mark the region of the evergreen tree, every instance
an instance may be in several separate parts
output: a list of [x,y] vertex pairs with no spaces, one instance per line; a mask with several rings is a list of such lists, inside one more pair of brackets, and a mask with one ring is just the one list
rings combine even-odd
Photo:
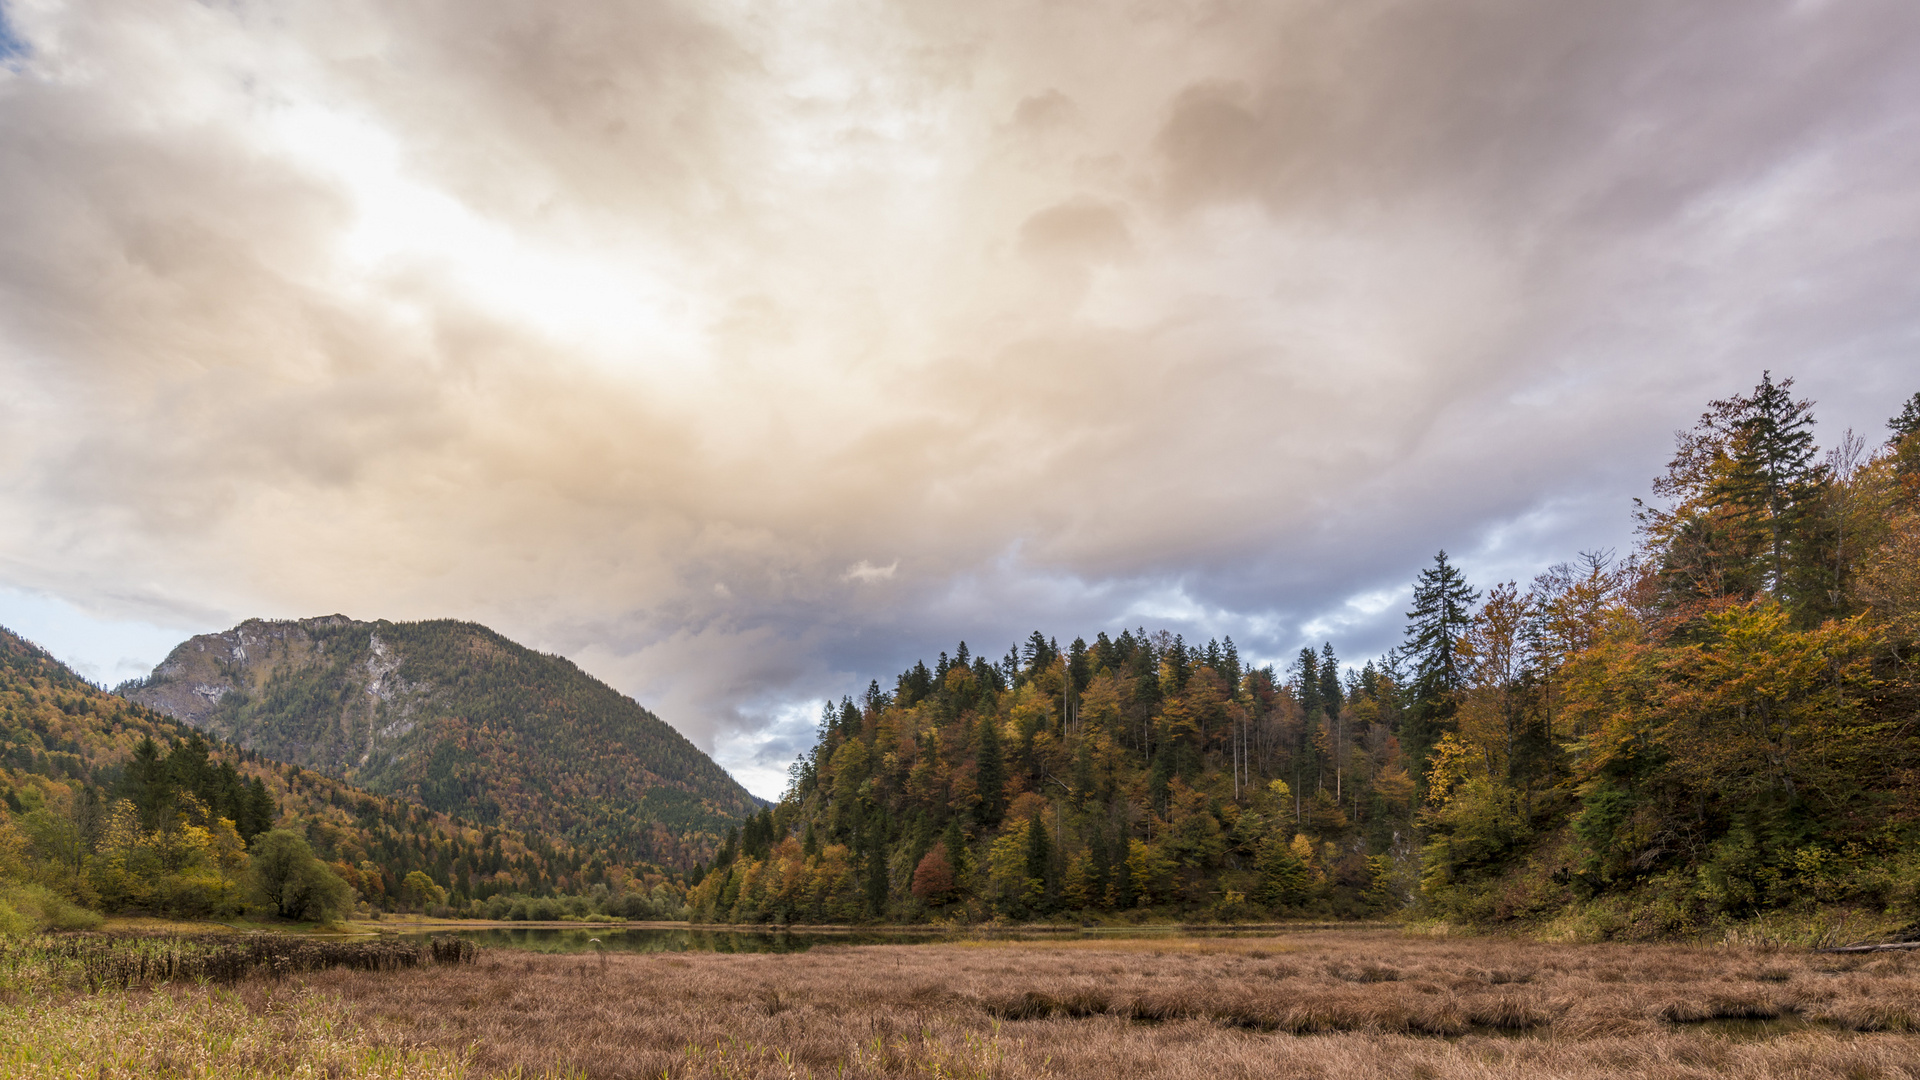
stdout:
[[897,683],[896,703],[902,707],[908,707],[925,699],[932,689],[934,680],[932,674],[923,661],[917,661],[914,667],[901,675]]
[[1811,400],[1794,401],[1789,392],[1794,381],[1789,377],[1776,385],[1765,371],[1762,381],[1749,398],[1734,399],[1738,407],[1730,450],[1730,467],[1719,483],[1719,495],[1766,533],[1770,564],[1766,578],[1768,590],[1779,599],[1787,585],[1787,550],[1817,488],[1818,469]]
[[1051,664],[1057,651],[1040,631],[1034,630],[1024,646],[1023,653],[1027,671],[1030,675],[1043,670]]
[[1318,700],[1329,722],[1336,721],[1344,699],[1339,675],[1339,668],[1332,645],[1328,641],[1324,646],[1320,658]]
[[979,797],[977,820],[985,829],[997,826],[1005,810],[1005,788],[1008,778],[1008,771],[996,718],[989,714],[980,717],[977,727],[976,752],[976,774]]
[[1309,869],[1301,860],[1281,831],[1275,831],[1260,846],[1256,867],[1259,875],[1257,899],[1269,908],[1284,908],[1299,904],[1307,897],[1311,884]]
[[244,807],[241,812],[244,816],[236,819],[237,830],[245,841],[250,844],[259,835],[273,829],[278,817],[278,807],[260,778],[256,777],[249,783]]
[[948,859],[958,880],[962,880],[970,862],[968,857],[967,840],[959,818],[955,817],[950,818],[942,836]]
[[1037,814],[1029,823],[1025,867],[1025,874],[1029,884],[1029,906],[1042,911],[1047,910],[1049,898],[1053,892],[1052,881],[1053,876],[1051,846],[1045,821]]
[[1297,670],[1298,700],[1310,726],[1321,713],[1319,663],[1318,655],[1310,648],[1302,648],[1296,662]]
[[1920,392],[1916,392],[1905,404],[1901,413],[1889,420],[1889,427],[1893,433],[1888,444],[1892,451],[1896,475],[1905,480],[1912,481],[1920,478]]
[[165,760],[152,736],[144,736],[135,748],[133,758],[127,763],[117,794],[130,800],[138,811],[144,827],[150,829],[156,827],[160,810],[168,795]]
[[866,895],[867,914],[880,918],[886,914],[890,887],[887,861],[888,841],[888,823],[884,810],[876,809],[866,831],[868,841]]
[[1176,634],[1172,647],[1167,650],[1163,660],[1167,685],[1162,686],[1163,691],[1169,695],[1176,695],[1184,692],[1191,673],[1191,659],[1182,636]]
[[829,758],[840,740],[839,712],[830,699],[824,702],[821,717],[817,728],[816,751],[820,764]]
[[1452,714],[1455,694],[1461,689],[1464,678],[1456,657],[1456,643],[1472,624],[1472,606],[1481,595],[1470,587],[1443,550],[1437,553],[1433,566],[1422,571],[1415,586],[1403,652],[1414,661],[1412,703],[1407,725],[1407,741],[1417,767],[1416,780],[1425,774],[1428,755]]
[[1888,425],[1893,433],[1888,445],[1894,445],[1920,431],[1920,391],[1906,401],[1900,413],[1888,421]]
[[1090,681],[1092,673],[1092,658],[1087,645],[1083,638],[1076,637],[1069,647],[1067,670],[1071,690],[1076,694],[1084,690]]

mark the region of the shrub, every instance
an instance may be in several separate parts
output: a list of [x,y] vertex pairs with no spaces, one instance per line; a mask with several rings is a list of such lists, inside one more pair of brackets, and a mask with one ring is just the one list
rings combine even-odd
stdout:
[[[45,930],[90,930],[101,924],[102,916],[76,904],[43,885],[33,883],[6,887],[0,891],[0,903],[25,925],[27,933]],[[0,921],[10,926],[13,922],[0,913]],[[0,935],[11,932],[0,926]]]
[[344,917],[351,911],[352,893],[351,888],[315,856],[303,837],[289,830],[273,830],[256,838],[252,847],[253,894],[256,900],[282,918],[298,920],[329,921]]
[[155,884],[154,897],[159,907],[168,913],[184,917],[199,918],[236,913],[240,907],[236,887],[216,872],[197,868],[182,874],[164,876]]
[[14,938],[23,937],[33,932],[35,928],[30,920],[15,909],[5,899],[0,899],[0,938]]

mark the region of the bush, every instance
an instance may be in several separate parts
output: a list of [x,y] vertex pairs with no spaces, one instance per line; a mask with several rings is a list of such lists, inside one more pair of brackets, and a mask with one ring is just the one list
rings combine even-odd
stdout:
[[165,912],[182,917],[199,918],[237,913],[240,906],[236,888],[216,872],[196,868],[182,874],[164,876],[156,884],[154,892],[156,904]]
[[[9,886],[0,891],[0,904],[26,925],[28,933],[47,930],[91,930],[100,925],[103,916],[75,904],[43,885],[35,883]],[[15,924],[0,913],[0,922],[10,926]],[[4,927],[0,927],[0,934],[11,933]]]
[[30,920],[20,913],[3,899],[0,899],[0,939],[23,937],[33,932],[35,928]]
[[289,830],[274,830],[256,837],[251,849],[254,899],[281,917],[294,920],[333,921],[351,913],[352,889],[314,855],[304,838]]

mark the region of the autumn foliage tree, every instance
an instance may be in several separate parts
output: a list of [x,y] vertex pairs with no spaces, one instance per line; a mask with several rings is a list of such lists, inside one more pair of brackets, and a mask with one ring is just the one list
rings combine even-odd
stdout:
[[798,764],[771,821],[793,856],[729,855],[688,897],[696,917],[724,921],[949,917],[1366,915],[1409,908],[1479,920],[1554,918],[1596,903],[1631,913],[1624,932],[1680,933],[1773,907],[1817,902],[1880,905],[1920,916],[1920,664],[1920,395],[1906,404],[1877,451],[1849,433],[1824,454],[1814,441],[1814,406],[1765,373],[1752,392],[1711,402],[1638,512],[1642,545],[1628,557],[1590,550],[1533,578],[1476,588],[1444,550],[1416,578],[1403,644],[1355,669],[1325,644],[1300,648],[1285,671],[1244,664],[1231,640],[1192,645],[1175,633],[1126,630],[1067,645],[1037,631],[996,661],[960,647],[825,710],[818,744]]
[[1605,895],[1627,898],[1644,932],[1685,931],[1778,905],[1839,902],[1920,910],[1920,862],[1914,856],[1917,685],[1913,658],[1920,611],[1920,551],[1912,492],[1901,479],[1901,456],[1910,437],[1896,416],[1889,445],[1863,461],[1851,432],[1822,460],[1812,440],[1812,403],[1791,398],[1791,381],[1764,377],[1753,393],[1712,403],[1654,488],[1665,504],[1640,508],[1643,548],[1625,564],[1594,554],[1541,576],[1525,596],[1510,585],[1494,588],[1458,647],[1466,678],[1453,700],[1457,719],[1432,756],[1425,809],[1424,893],[1443,910],[1484,918],[1541,915]]

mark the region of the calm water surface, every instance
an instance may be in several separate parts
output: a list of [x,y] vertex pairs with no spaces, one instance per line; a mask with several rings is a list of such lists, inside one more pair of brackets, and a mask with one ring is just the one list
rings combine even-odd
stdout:
[[917,944],[948,939],[947,935],[921,932],[801,932],[687,928],[493,928],[441,932],[431,935],[405,935],[409,937],[448,936],[465,938],[485,947],[556,953],[599,951],[642,953],[678,952],[773,953],[802,952],[819,945]]
[[[773,953],[802,952],[821,945],[922,944],[963,940],[969,935],[910,930],[862,930],[844,931],[708,928],[659,927],[579,928],[528,927],[444,931],[407,937],[450,936],[470,939],[480,946],[555,953],[598,951],[644,953],[672,952]],[[1100,938],[1272,936],[1277,933],[1310,931],[1321,926],[1301,926],[1278,930],[1245,931],[1154,927],[1133,927],[1051,931],[1000,931],[991,936],[1048,941]]]

